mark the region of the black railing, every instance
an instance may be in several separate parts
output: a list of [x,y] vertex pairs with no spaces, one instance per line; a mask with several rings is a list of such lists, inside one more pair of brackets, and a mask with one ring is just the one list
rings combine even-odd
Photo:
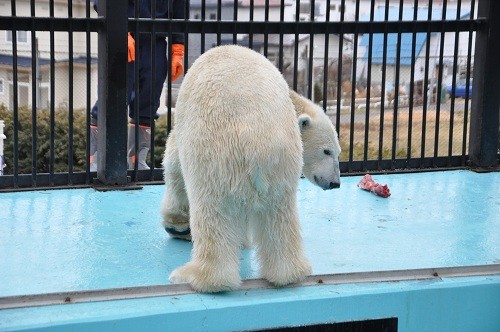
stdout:
[[[335,123],[343,149],[341,168],[343,173],[403,171],[456,168],[497,168],[499,161],[500,52],[500,3],[492,0],[394,1],[357,0],[354,5],[344,0],[276,1],[241,1],[201,0],[186,7],[184,20],[149,18],[127,17],[127,9],[122,0],[99,0],[99,17],[89,1],[69,0],[66,5],[53,1],[11,0],[10,10],[0,12],[0,29],[10,36],[11,48],[0,49],[3,99],[0,99],[0,119],[5,121],[5,167],[0,178],[0,189],[90,185],[101,184],[114,187],[145,181],[160,181],[162,177],[160,160],[164,141],[174,119],[175,96],[179,83],[167,79],[162,107],[167,113],[154,124],[149,157],[150,170],[127,169],[127,78],[126,74],[127,32],[153,34],[166,33],[170,40],[173,33],[182,33],[186,38],[184,63],[186,70],[201,53],[216,45],[238,43],[259,51],[276,64],[292,88],[320,104]],[[96,98],[99,102],[98,172],[90,172],[90,111]],[[463,98],[454,98],[463,87]]]

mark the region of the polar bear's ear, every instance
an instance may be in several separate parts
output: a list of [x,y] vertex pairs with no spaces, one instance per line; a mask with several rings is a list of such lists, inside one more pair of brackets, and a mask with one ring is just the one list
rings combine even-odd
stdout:
[[310,126],[311,122],[311,118],[306,114],[303,114],[298,117],[298,122],[300,130],[304,130],[305,129],[309,126]]

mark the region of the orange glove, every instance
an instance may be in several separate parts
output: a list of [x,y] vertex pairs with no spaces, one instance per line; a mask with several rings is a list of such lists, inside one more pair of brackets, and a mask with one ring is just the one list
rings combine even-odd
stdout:
[[128,61],[129,63],[135,61],[135,41],[129,31],[128,36]]
[[184,49],[184,45],[180,44],[173,44],[172,46],[171,67],[171,71],[170,75],[171,79],[172,82],[177,80],[183,73],[184,72],[183,63]]

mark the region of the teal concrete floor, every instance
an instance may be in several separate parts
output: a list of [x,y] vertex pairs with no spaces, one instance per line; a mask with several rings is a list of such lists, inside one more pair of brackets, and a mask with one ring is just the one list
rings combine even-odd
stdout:
[[[392,195],[388,198],[381,198],[356,187],[361,176],[342,177],[341,189],[324,191],[301,179],[298,200],[306,252],[313,266],[313,274],[332,274],[350,272],[377,271],[492,264],[500,264],[500,172],[478,173],[463,170],[455,171],[381,175],[373,176],[378,183],[388,184]],[[19,295],[167,284],[170,271],[189,260],[191,243],[169,238],[161,226],[160,205],[164,188],[160,185],[145,185],[142,190],[101,192],[90,189],[73,189],[0,193],[0,297]],[[111,304],[103,305],[97,312],[89,303],[64,306],[0,310],[0,329],[57,326],[63,322],[104,320],[118,315]],[[165,308],[159,299],[143,299],[139,307],[134,299],[121,301],[120,315],[127,316],[131,310],[140,316]],[[252,250],[242,250],[241,275],[243,279],[259,278],[258,267]],[[342,289],[359,295],[372,292],[372,288],[387,292],[402,285],[383,284],[358,286],[342,285]],[[472,278],[471,283],[480,287],[484,282],[495,284],[494,289],[500,299],[500,281],[498,277]],[[315,293],[299,287],[295,291],[289,289],[277,296],[276,300],[292,292],[294,297],[303,292],[309,296]],[[273,290],[254,290],[260,300],[272,298]],[[227,302],[218,298],[218,305],[230,307],[235,295],[227,294]],[[180,298],[197,302],[203,295],[192,294]],[[409,289],[421,287],[422,282],[406,283]],[[500,317],[489,326],[500,330]],[[493,299],[493,310],[500,307],[499,301]],[[410,322],[412,317],[406,317],[401,322]],[[180,306],[173,311],[188,310]],[[345,318],[356,319],[357,313]]]

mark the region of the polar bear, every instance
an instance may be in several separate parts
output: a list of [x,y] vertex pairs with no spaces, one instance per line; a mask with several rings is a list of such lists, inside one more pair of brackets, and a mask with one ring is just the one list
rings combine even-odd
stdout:
[[187,73],[180,88],[176,108],[175,125],[167,140],[163,162],[166,191],[162,205],[163,227],[174,237],[193,240],[191,261],[173,271],[170,276],[171,281],[177,283],[187,282],[198,292],[217,292],[237,289],[241,282],[239,271],[240,245],[246,241],[248,231],[256,248],[262,276],[276,286],[299,282],[311,273],[311,267],[304,254],[297,208],[296,192],[301,172],[312,182],[325,189],[336,188],[340,185],[338,159],[340,149],[336,132],[330,121],[316,105],[291,91],[277,68],[262,55],[245,47],[232,45],[215,47],[198,58]]

